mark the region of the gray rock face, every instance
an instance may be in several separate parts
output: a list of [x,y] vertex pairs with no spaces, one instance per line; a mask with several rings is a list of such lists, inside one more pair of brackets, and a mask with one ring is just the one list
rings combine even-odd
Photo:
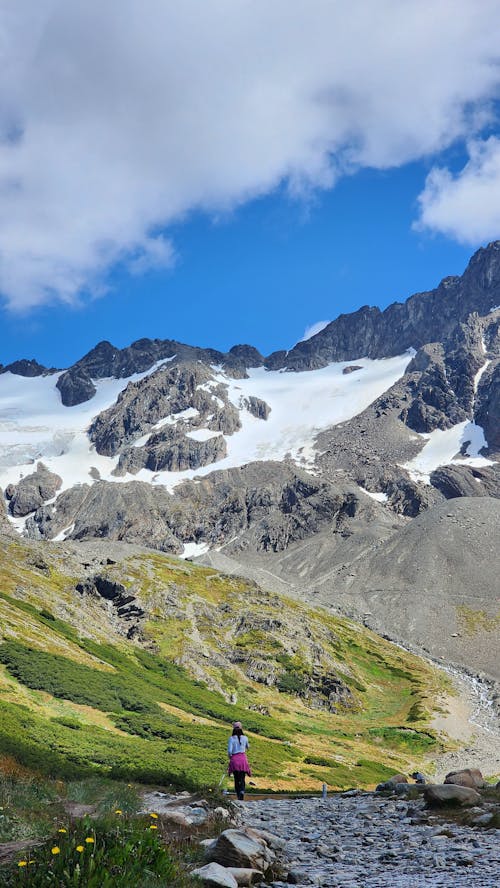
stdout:
[[90,596],[100,598],[111,603],[114,612],[115,626],[120,625],[121,630],[129,639],[134,638],[141,632],[141,622],[146,614],[145,610],[134,594],[132,594],[121,584],[112,580],[105,576],[99,574],[80,582],[75,589],[83,596]]
[[155,363],[167,360],[179,363],[191,363],[200,362],[206,365],[223,366],[228,375],[241,378],[246,377],[246,368],[263,365],[263,357],[256,349],[248,345],[236,345],[226,354],[213,349],[204,349],[188,345],[172,340],[151,340],[143,337],[122,350],[117,348],[107,341],[102,341],[70,368],[78,375],[95,379],[111,377],[118,378],[125,378],[135,373],[141,373],[151,369]]
[[16,375],[31,378],[55,372],[55,369],[50,370],[37,362],[35,359],[22,359],[13,362],[5,366],[0,365],[0,373],[10,372]]
[[500,573],[500,553],[497,540],[500,523],[500,500],[489,497],[459,498],[446,501],[423,512],[404,526],[383,538],[366,543],[366,537],[351,552],[348,545],[335,549],[324,532],[292,545],[284,552],[269,553],[258,557],[247,551],[235,553],[234,571],[256,578],[253,571],[258,564],[262,572],[261,580],[271,589],[273,575],[278,584],[287,582],[300,594],[366,623],[370,628],[395,640],[424,649],[437,659],[443,658],[466,669],[485,673],[496,680],[500,679],[500,663],[498,657],[498,577]]
[[243,407],[255,417],[260,419],[267,420],[271,411],[271,409],[267,403],[258,397],[252,396],[248,396],[250,397],[241,399],[241,406]]
[[490,454],[500,453],[500,360],[496,359],[487,369],[482,379],[478,392],[477,405],[475,411],[475,421],[483,427]]
[[38,463],[36,471],[25,477],[14,487],[7,491],[9,500],[9,510],[13,517],[23,517],[36,510],[45,502],[55,496],[62,483],[61,478],[47,469],[42,463]]
[[500,482],[498,466],[476,468],[463,465],[450,466],[443,466],[433,471],[430,476],[431,483],[437,489],[448,499],[459,497],[468,497],[487,496],[496,498],[500,497]]
[[96,388],[91,378],[86,370],[76,366],[61,374],[55,386],[60,390],[62,403],[66,406],[71,407],[85,402],[91,399],[96,393]]
[[[210,369],[201,364],[183,364],[162,367],[149,376],[135,383],[130,383],[118,398],[116,404],[99,415],[90,427],[89,436],[95,444],[98,453],[109,456],[114,456],[127,445],[150,430],[161,420],[171,415],[175,422],[175,416],[187,410],[196,411],[195,418],[191,417],[188,421],[182,420],[182,427],[186,432],[201,426],[211,430],[231,434],[240,427],[239,412],[229,401],[226,387],[215,382]],[[167,444],[169,434],[173,443],[178,442],[178,429],[166,426],[145,447]]]
[[193,440],[177,429],[164,429],[152,435],[144,447],[130,447],[120,455],[118,466],[114,473],[119,476],[128,473],[134,474],[143,467],[152,471],[183,471],[189,469],[196,469],[213,463],[227,456],[227,446],[224,437],[219,435],[204,441]]
[[471,312],[487,315],[492,307],[500,303],[500,240],[475,253],[462,277],[446,277],[435,290],[413,295],[406,303],[394,303],[382,312],[377,308],[365,306],[355,313],[340,316],[320,332],[306,341],[299,342],[289,353],[276,352],[266,360],[266,366],[273,369],[305,370],[324,366],[333,361],[350,361],[363,356],[378,358],[401,354],[408,348],[419,348],[429,342],[443,341],[451,335],[456,325],[466,321]]
[[25,526],[25,532],[29,539],[39,539],[43,538],[52,539],[71,525],[75,515],[82,505],[90,491],[90,485],[75,485],[70,489],[62,492],[56,499],[56,509],[52,503],[38,507],[35,513],[27,518]]

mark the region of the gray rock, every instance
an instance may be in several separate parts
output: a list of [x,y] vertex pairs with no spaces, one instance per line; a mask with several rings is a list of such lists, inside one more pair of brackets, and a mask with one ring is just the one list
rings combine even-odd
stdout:
[[475,422],[483,427],[489,451],[494,454],[500,452],[500,359],[496,359],[487,369],[480,383],[474,416]]
[[203,441],[191,439],[177,429],[167,429],[151,435],[146,445],[142,447],[131,447],[124,451],[120,456],[117,468],[113,474],[119,476],[128,473],[134,474],[141,469],[145,468],[151,471],[183,471],[189,469],[196,469],[213,463],[227,456],[227,447],[225,439],[221,434]]
[[459,785],[450,784],[436,785],[430,784],[425,786],[424,793],[424,797],[428,805],[432,807],[453,804],[463,807],[471,806],[480,802],[481,798],[478,792],[474,789]]
[[351,361],[363,354],[373,359],[401,354],[408,348],[419,348],[427,343],[448,338],[458,324],[466,321],[471,312],[487,315],[492,306],[500,304],[500,240],[475,253],[462,277],[446,277],[435,290],[413,295],[404,303],[394,303],[383,311],[366,305],[354,313],[340,316],[317,334],[309,339],[298,343],[289,352],[277,352],[266,358],[266,366],[272,369],[305,370],[324,366],[333,361]]
[[239,887],[240,886],[249,886],[263,881],[264,877],[264,873],[259,870],[247,868],[227,867],[228,871],[233,875]]
[[231,829],[222,832],[217,839],[215,846],[207,851],[207,859],[231,867],[255,869],[265,872],[274,861],[276,855],[262,839],[258,839],[241,830]]
[[72,367],[60,376],[56,384],[61,394],[62,403],[66,406],[71,407],[85,402],[91,399],[96,393],[96,388],[90,376],[83,368],[77,367]]
[[23,377],[32,378],[56,372],[53,368],[50,370],[37,362],[35,359],[20,359],[22,360],[17,360],[5,366],[0,365],[0,373],[4,373],[9,372]]
[[447,773],[444,782],[446,784],[452,784],[476,789],[485,787],[486,785],[481,771],[475,768],[471,769],[467,768]]
[[62,484],[62,479],[57,475],[49,471],[44,464],[39,462],[35,472],[22,478],[16,486],[9,491],[9,511],[15,517],[23,517],[36,510],[46,501],[53,498]]
[[255,396],[250,396],[247,398],[242,398],[240,403],[242,407],[246,409],[250,413],[257,418],[267,420],[270,414],[271,409],[265,401]]
[[231,871],[215,862],[213,862],[191,871],[191,875],[201,880],[204,886],[214,886],[214,888],[238,888],[238,883]]
[[[240,427],[239,412],[228,400],[226,387],[214,382],[214,376],[210,369],[201,364],[189,364],[173,365],[167,364],[141,380],[129,383],[119,396],[116,403],[97,417],[89,428],[89,435],[98,453],[113,457],[126,446],[152,429],[161,420],[169,416],[175,422],[178,415],[189,409],[197,412],[197,420],[182,421],[181,427],[185,432],[199,427],[231,434]],[[178,429],[165,427],[151,438],[146,447],[153,449],[158,444],[167,443],[169,435],[175,437]]]

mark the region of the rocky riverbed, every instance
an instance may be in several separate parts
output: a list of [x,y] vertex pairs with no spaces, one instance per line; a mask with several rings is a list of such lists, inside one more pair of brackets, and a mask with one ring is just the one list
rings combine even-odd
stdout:
[[239,803],[245,826],[268,830],[286,840],[287,882],[273,881],[274,888],[281,888],[287,884],[324,886],[328,888],[424,888],[493,888],[500,884],[500,829],[443,822],[442,816],[426,816],[423,799],[412,800],[384,797],[374,794],[357,793],[332,796],[326,799],[267,800]]

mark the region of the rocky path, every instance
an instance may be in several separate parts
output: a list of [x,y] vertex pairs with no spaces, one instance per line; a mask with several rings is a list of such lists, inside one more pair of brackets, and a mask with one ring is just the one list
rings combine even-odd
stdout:
[[[268,800],[240,803],[243,818],[246,825],[271,831],[287,841],[286,852],[289,867],[288,884],[323,886],[329,888],[450,888],[494,888],[500,884],[500,829],[479,829],[435,822],[421,822],[423,801],[394,800],[364,793],[353,795],[339,795],[326,799]],[[283,888],[284,882],[274,881],[273,888]]]

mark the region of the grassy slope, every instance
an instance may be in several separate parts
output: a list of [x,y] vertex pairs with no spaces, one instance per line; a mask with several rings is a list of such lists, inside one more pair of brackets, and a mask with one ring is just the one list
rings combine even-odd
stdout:
[[[251,757],[258,789],[316,789],[323,780],[332,787],[369,786],[396,770],[407,771],[438,745],[427,726],[428,715],[443,680],[430,666],[353,623],[263,592],[245,581],[227,578],[213,571],[156,554],[136,556],[106,567],[106,574],[131,589],[147,612],[140,642],[128,641],[110,604],[74,591],[80,575],[56,546],[42,549],[4,540],[0,554],[0,753],[15,755],[23,764],[50,775],[77,778],[93,774],[191,787],[217,783],[225,770],[228,723],[242,717],[251,740]],[[311,674],[341,677],[353,694],[336,712],[313,708],[304,691]],[[272,676],[272,685],[254,679],[262,673]],[[230,692],[237,695],[237,706],[228,702]]]

